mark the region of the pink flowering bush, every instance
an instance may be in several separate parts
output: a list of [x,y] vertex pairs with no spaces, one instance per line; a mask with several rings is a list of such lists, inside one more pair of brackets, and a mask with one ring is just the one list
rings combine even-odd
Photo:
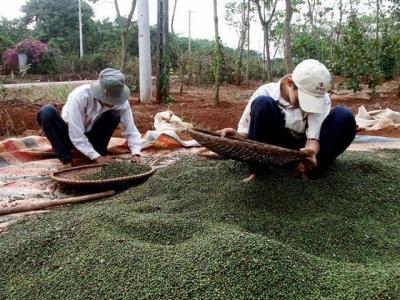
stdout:
[[17,44],[14,48],[17,53],[23,53],[27,54],[28,58],[30,58],[32,63],[39,63],[41,56],[48,51],[48,48],[46,43],[32,39],[25,39]]
[[17,72],[19,67],[18,59],[18,55],[15,49],[8,49],[3,53],[4,69],[7,73],[11,73],[11,71]]
[[49,60],[52,56],[48,48],[47,44],[40,41],[29,38],[22,41],[15,45],[15,47],[11,49],[7,49],[3,54],[4,70],[9,73],[12,71],[17,72],[19,71],[18,53],[25,53],[28,59],[26,63],[31,64],[30,73],[47,73],[46,68],[49,64]]

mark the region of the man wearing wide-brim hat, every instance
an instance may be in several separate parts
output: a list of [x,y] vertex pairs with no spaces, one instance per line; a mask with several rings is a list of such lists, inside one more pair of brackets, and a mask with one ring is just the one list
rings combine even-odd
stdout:
[[140,164],[141,136],[135,125],[130,105],[128,100],[130,95],[129,89],[125,84],[125,76],[119,70],[108,68],[100,72],[99,79],[91,84],[86,84],[76,88],[69,95],[60,115],[54,106],[50,105],[46,105],[41,108],[38,114],[37,119],[45,134],[49,140],[59,160],[64,164],[73,166],[71,152],[74,147],[91,160],[97,163],[107,163],[112,162],[112,158],[108,155],[107,146],[112,135],[120,122],[121,122],[124,128],[124,134],[128,142],[132,155],[132,161]]

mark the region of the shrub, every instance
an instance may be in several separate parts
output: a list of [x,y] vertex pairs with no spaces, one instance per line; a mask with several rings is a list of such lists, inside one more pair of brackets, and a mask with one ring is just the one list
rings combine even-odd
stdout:
[[128,60],[128,61],[125,73],[126,79],[126,85],[130,88],[131,92],[135,92],[138,91],[139,87],[139,78],[140,80],[139,71],[139,62],[137,57],[133,57]]
[[19,71],[18,55],[14,48],[11,49],[7,49],[3,54],[3,58],[4,70],[6,73],[17,72]]
[[341,44],[337,48],[335,54],[335,59],[331,66],[334,74],[343,74],[346,78],[346,86],[354,91],[361,90],[360,84],[364,82],[368,84],[375,93],[376,87],[379,83],[381,76],[381,72],[379,68],[379,58],[377,52],[374,51],[377,47],[372,40],[368,38],[366,25],[354,16],[349,17],[348,25],[343,35]]
[[64,67],[62,68],[69,73],[91,73],[94,71],[100,71],[103,69],[110,67],[114,67],[112,62],[112,58],[106,55],[98,53],[92,54],[85,54],[82,59],[78,56],[71,56],[65,59],[63,63]]
[[49,50],[47,44],[40,41],[29,38],[22,41],[16,44],[14,48],[8,49],[3,53],[3,57],[5,72],[10,73],[11,71],[18,72],[19,68],[18,53],[25,53],[27,56],[27,64],[30,64],[29,73],[36,74],[52,74],[57,73],[58,69],[58,62],[60,61],[61,55],[55,50]]
[[14,50],[18,53],[25,53],[28,57],[28,61],[33,64],[38,64],[43,54],[47,52],[48,50],[47,44],[40,41],[35,40],[30,38],[22,41],[17,44],[14,48]]

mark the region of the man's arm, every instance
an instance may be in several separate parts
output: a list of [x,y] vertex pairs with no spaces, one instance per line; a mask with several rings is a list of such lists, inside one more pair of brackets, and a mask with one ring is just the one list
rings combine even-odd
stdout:
[[238,132],[233,128],[225,128],[216,132],[222,136],[220,137],[235,137],[235,136],[243,138],[248,138],[248,134],[243,132]]
[[94,160],[100,157],[100,155],[93,147],[85,133],[84,117],[85,115],[84,102],[79,100],[71,102],[68,108],[68,130],[69,136],[73,145],[82,153],[90,159]]
[[306,153],[309,155],[309,156],[297,165],[296,171],[300,173],[303,178],[303,179],[307,180],[308,178],[307,172],[311,171],[317,167],[317,153],[318,155],[320,149],[320,145],[319,140],[315,139],[307,139],[306,143],[304,147],[299,150]]
[[128,142],[128,145],[130,149],[133,156],[140,156],[140,154],[142,146],[141,139],[141,135],[136,126],[135,125],[131,108],[128,101],[120,108],[120,114],[121,122],[124,128],[124,134]]
[[244,138],[248,138],[248,131],[249,129],[251,116],[250,116],[252,104],[252,103],[256,97],[263,95],[268,95],[268,92],[265,86],[261,86],[255,91],[249,100],[244,110],[238,123],[238,129],[236,130],[232,128],[225,128],[217,132],[223,137],[228,136],[236,136],[234,135]]
[[312,169],[316,167],[317,165],[317,154],[319,153],[320,149],[320,145],[319,140],[315,139],[307,139],[306,143],[304,148],[300,149],[300,150],[305,152],[310,155],[309,156],[306,160],[309,164],[309,168]]

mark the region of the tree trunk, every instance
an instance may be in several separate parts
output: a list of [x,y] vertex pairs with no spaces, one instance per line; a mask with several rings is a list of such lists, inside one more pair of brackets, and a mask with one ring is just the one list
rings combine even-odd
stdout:
[[135,9],[137,0],[132,0],[132,4],[130,12],[124,25],[120,12],[118,2],[118,0],[114,0],[114,2],[117,14],[118,22],[120,27],[121,33],[121,61],[120,68],[123,73],[126,71],[127,59],[127,40],[128,32],[132,19]]
[[293,8],[292,5],[291,0],[285,0],[286,4],[285,25],[285,48],[284,53],[287,72],[288,73],[292,73],[294,68],[293,64],[292,55],[292,51],[291,30],[291,20],[293,12]]
[[184,54],[178,43],[176,41],[176,37],[174,29],[174,23],[176,11],[177,4],[178,0],[175,0],[173,10],[171,22],[171,32],[174,38],[171,42],[171,44],[173,40],[173,46],[171,45],[171,46],[177,54],[178,65],[179,81],[180,82],[179,93],[181,94],[183,93],[184,79],[184,68],[183,64],[185,63]]
[[336,42],[336,47],[339,44],[342,28],[343,10],[343,0],[340,0],[339,3],[339,17],[337,33]]
[[376,44],[378,48],[379,42],[379,23],[380,19],[379,14],[380,8],[379,4],[379,0],[376,0]]
[[[263,77],[262,75],[263,80],[266,80],[265,74],[266,74],[266,56],[267,43],[266,36],[264,28],[263,29],[263,33],[264,31],[263,38],[263,55],[262,53],[263,61],[262,67],[263,73]],[[263,11],[263,18],[265,21],[266,17],[266,8],[264,4]]]
[[244,35],[241,39],[238,47],[238,51],[237,55],[238,55],[236,67],[236,84],[239,85],[242,83],[242,75],[243,57],[243,50],[245,42],[245,37]]
[[349,0],[350,8],[350,12],[353,18],[355,17],[355,13],[354,9],[353,0]]
[[175,35],[174,26],[175,14],[176,12],[177,2],[179,0],[175,0],[174,3],[173,12],[171,22],[171,31],[173,35]]
[[165,102],[169,95],[169,79],[168,68],[169,64],[168,47],[168,32],[169,28],[168,21],[168,0],[158,0],[158,10],[157,33],[157,46],[156,61],[157,67],[156,100],[159,102]]
[[332,10],[330,24],[330,39],[329,37],[330,43],[330,58],[328,59],[332,59],[333,57],[334,50],[335,44],[335,35],[334,37],[335,31],[334,12],[336,11]]
[[221,57],[220,40],[218,26],[218,21],[217,4],[217,0],[213,0],[214,10],[214,15],[215,37],[215,46],[214,61],[214,65],[215,71],[214,69],[215,81],[215,93],[214,104],[217,106],[219,103],[220,78]]
[[316,5],[316,0],[311,0],[312,2],[311,4],[310,0],[307,0],[308,6],[308,12],[311,30],[312,35],[313,37],[316,48],[316,59],[319,60],[320,60],[321,56],[320,49],[318,34],[316,30],[316,28],[314,16],[315,8],[317,4]]
[[265,51],[266,55],[267,73],[267,80],[268,82],[272,82],[273,81],[272,66],[272,62],[270,52],[270,47],[269,34],[269,30],[268,30],[266,31],[265,32]]
[[247,54],[246,71],[246,84],[250,83],[249,82],[249,61],[250,43],[250,0],[248,0],[247,5]]
[[120,69],[122,73],[124,73],[126,72],[127,60],[127,46],[128,32],[124,30],[121,33],[121,58]]
[[270,40],[269,36],[271,27],[271,23],[276,10],[277,0],[275,0],[274,5],[273,3],[273,8],[268,19],[269,20],[266,20],[265,13],[265,3],[264,6],[264,15],[262,14],[260,2],[259,0],[253,0],[256,5],[260,21],[263,28],[264,36],[264,41],[266,58],[267,74],[267,81],[271,83],[273,75],[272,72],[272,64],[270,52]]
[[236,67],[236,85],[240,85],[242,81],[242,76],[243,56],[243,51],[246,39],[247,26],[247,22],[246,11],[247,13],[246,5],[246,1],[244,0],[242,2],[242,15],[241,20],[242,24],[238,46],[237,55],[238,55]]
[[399,82],[397,92],[397,97],[399,101],[400,99],[400,84]]

